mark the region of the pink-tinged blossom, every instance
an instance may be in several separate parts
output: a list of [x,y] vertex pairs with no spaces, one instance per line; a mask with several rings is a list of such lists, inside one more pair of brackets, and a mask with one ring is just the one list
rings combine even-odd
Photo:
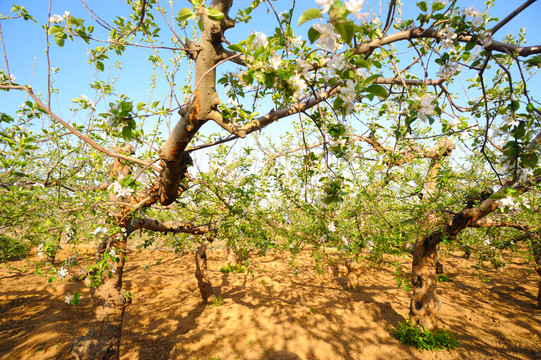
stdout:
[[49,18],[50,22],[57,24],[55,23],[59,23],[63,21],[63,17],[59,15],[55,15],[57,14],[53,15],[53,16]]

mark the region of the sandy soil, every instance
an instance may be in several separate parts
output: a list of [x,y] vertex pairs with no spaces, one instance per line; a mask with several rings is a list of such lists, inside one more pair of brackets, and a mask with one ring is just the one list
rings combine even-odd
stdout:
[[[443,261],[446,272],[455,281],[439,284],[439,292],[443,305],[439,315],[440,325],[457,332],[460,342],[459,348],[451,351],[422,352],[400,343],[388,331],[408,315],[408,293],[395,285],[394,267],[386,265],[377,267],[365,261],[363,283],[358,292],[345,291],[346,278],[331,265],[323,275],[317,274],[308,251],[300,254],[296,261],[300,273],[295,274],[286,255],[270,255],[251,258],[253,274],[222,273],[218,270],[226,263],[225,251],[209,252],[210,277],[224,301],[220,306],[202,304],[194,275],[195,267],[192,253],[184,257],[161,251],[133,251],[129,253],[124,285],[135,295],[133,303],[126,309],[122,336],[121,359],[240,359],[255,360],[284,359],[288,360],[383,359],[541,359],[541,311],[535,308],[538,280],[537,274],[529,270],[524,260],[516,257],[503,274],[493,270],[484,270],[485,282],[473,267],[475,260],[466,260],[456,255],[447,255]],[[46,277],[31,274],[34,270],[31,265],[26,273],[10,272],[0,267],[0,359],[51,359],[64,358],[71,343],[78,336],[84,335],[90,319],[90,300],[88,290],[81,284],[66,281],[49,284]],[[81,291],[82,297],[79,307],[64,303],[65,294]],[[408,271],[411,259],[398,259]],[[25,262],[19,261],[10,264],[22,268]]]

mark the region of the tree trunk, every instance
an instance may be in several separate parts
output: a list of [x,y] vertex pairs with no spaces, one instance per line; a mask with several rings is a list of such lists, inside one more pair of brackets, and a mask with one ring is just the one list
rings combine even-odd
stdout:
[[229,265],[243,265],[247,258],[245,249],[241,248],[237,250],[236,250],[232,247],[228,247],[227,250],[227,261]]
[[73,356],[79,360],[94,360],[119,359],[119,351],[123,316],[125,308],[132,301],[128,296],[127,298],[122,290],[122,277],[125,260],[126,242],[127,238],[125,235],[121,241],[108,241],[101,244],[98,250],[98,261],[102,260],[105,252],[115,251],[119,261],[109,260],[109,265],[102,276],[101,283],[96,287],[91,286],[90,290],[93,301],[93,317],[87,334],[76,339],[70,351]]
[[216,298],[210,281],[208,277],[207,259],[206,250],[206,244],[202,244],[198,246],[196,251],[195,256],[196,269],[195,276],[198,282],[198,286],[204,303],[214,302]]
[[410,315],[416,324],[420,325],[426,330],[434,330],[437,326],[437,319],[436,314],[440,304],[437,298],[436,291],[437,280],[436,267],[438,255],[437,246],[437,242],[429,241],[425,241],[425,239],[419,239],[416,244],[413,254],[412,275],[412,286],[413,292],[410,305]]
[[540,277],[538,291],[537,305],[538,309],[541,309],[541,238],[540,240],[541,233],[541,229],[539,229],[536,234],[532,234],[530,238],[533,253],[536,266],[536,271]]

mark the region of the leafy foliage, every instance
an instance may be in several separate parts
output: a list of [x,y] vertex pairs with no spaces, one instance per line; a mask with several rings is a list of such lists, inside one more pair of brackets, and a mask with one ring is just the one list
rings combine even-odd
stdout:
[[434,331],[425,331],[420,327],[412,323],[410,319],[405,321],[398,323],[396,328],[392,330],[392,334],[395,338],[404,343],[415,347],[421,350],[426,350],[430,351],[437,350],[453,349],[457,347],[459,343],[457,335],[449,330],[443,329],[438,329]]

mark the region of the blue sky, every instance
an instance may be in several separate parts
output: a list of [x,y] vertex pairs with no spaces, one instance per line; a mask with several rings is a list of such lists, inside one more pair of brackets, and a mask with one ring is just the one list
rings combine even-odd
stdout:
[[[38,23],[26,22],[21,19],[1,21],[1,26],[11,73],[15,75],[19,84],[31,84],[36,92],[45,93],[47,69],[44,50],[46,38],[42,25],[46,23],[48,10],[48,0],[23,0],[15,3],[25,6],[36,19]],[[94,71],[88,63],[87,49],[99,45],[95,43],[88,45],[79,39],[72,42],[67,41],[63,49],[51,43],[51,65],[61,69],[55,76],[55,87],[61,90],[59,95],[54,97],[51,108],[59,115],[69,120],[70,116],[71,99],[83,94],[92,98],[93,93],[88,84],[93,81]],[[121,59],[117,59],[111,54],[111,60],[122,60],[122,70],[118,73],[119,79],[115,86],[118,94],[126,94],[136,103],[148,100],[149,84],[153,69],[148,63],[149,50],[129,49]],[[534,37],[541,32],[541,22],[539,18],[541,11],[541,1],[532,5],[499,32],[495,38],[500,39],[508,33],[517,33],[521,27],[525,27],[528,35],[527,45],[538,45],[541,41]],[[268,34],[274,32],[276,20],[272,11],[267,11],[269,6],[261,5],[253,14],[253,21],[248,24],[240,24],[226,33],[228,39],[234,43],[246,38],[252,31],[260,31]],[[86,2],[92,9],[106,20],[111,21],[117,16],[128,16],[131,8],[122,0],[94,0]],[[95,24],[79,1],[71,0],[52,0],[52,14],[63,14],[67,9],[74,16],[84,18],[86,25]],[[0,93],[0,108],[11,115],[25,99],[24,94],[11,91]],[[522,2],[504,1],[496,1],[490,14],[502,18],[517,7]],[[297,1],[297,7],[293,22],[295,25],[300,14],[307,8],[316,6],[315,2],[309,0]],[[279,0],[272,3],[278,13],[287,9],[291,1]],[[112,62],[104,73],[97,74],[103,80],[117,74]],[[466,7],[475,6],[479,9],[485,8],[480,1],[458,1],[459,6]],[[12,2],[0,1],[0,13],[8,15]],[[404,10],[406,17],[409,12],[416,13],[416,8],[413,1],[404,1],[409,4]],[[305,24],[295,31],[305,39],[310,25]],[[372,0],[364,3],[371,5],[374,12],[379,13],[379,1]],[[174,14],[182,7],[189,5],[188,1],[176,1]],[[164,87],[158,87],[154,100],[160,100],[164,96],[158,96]],[[168,8],[166,1],[162,0],[161,5]],[[0,62],[0,67],[5,68],[3,58]],[[238,5],[232,9],[232,13],[236,13]],[[236,0],[236,4],[249,2]],[[101,32],[103,38],[107,37],[107,33]],[[381,12],[385,17],[386,7]],[[537,84],[536,89],[541,89]]]

